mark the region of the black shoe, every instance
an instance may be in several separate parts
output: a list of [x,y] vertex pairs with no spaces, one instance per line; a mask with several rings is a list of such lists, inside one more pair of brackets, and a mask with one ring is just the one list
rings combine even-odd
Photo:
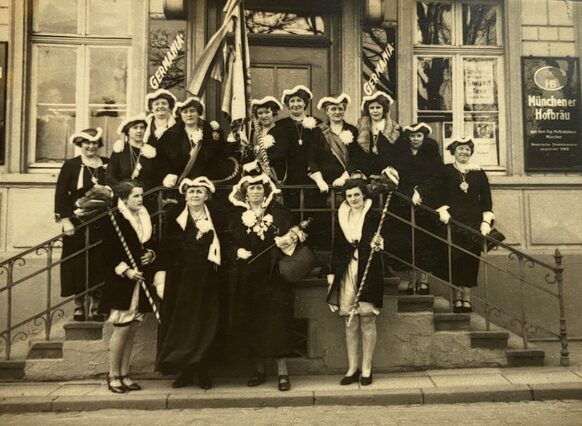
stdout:
[[409,282],[407,287],[405,291],[405,293],[411,295],[415,294],[416,286],[416,284],[412,282]]
[[120,376],[119,378],[123,386],[129,391],[137,391],[142,390],[142,388],[138,383],[134,381],[126,375],[127,376]]
[[79,308],[75,308],[73,317],[74,321],[82,322],[86,320],[85,312],[84,308],[80,307]]
[[463,307],[462,303],[463,301],[459,299],[453,301],[453,313],[463,313]]
[[470,302],[468,301],[463,301],[462,304],[462,312],[465,313],[471,313],[472,311],[472,307]]
[[92,311],[91,318],[92,320],[98,322],[103,322],[107,319],[107,315],[94,311],[93,313]]
[[418,294],[421,295],[426,295],[430,294],[430,288],[428,283],[420,283],[419,286]]
[[191,385],[193,385],[193,376],[191,371],[182,371],[179,375],[177,379],[172,383],[172,387],[175,388],[180,388],[185,387]]
[[[117,393],[119,394],[128,392],[128,390],[126,386],[122,382],[120,377],[115,376],[113,377],[108,377],[107,380],[107,385],[109,390],[113,393]],[[113,386],[111,382],[113,381],[116,380],[120,382],[120,386]]]
[[278,387],[279,391],[289,391],[291,387],[291,384],[288,375],[279,375],[278,378]]
[[204,390],[211,389],[213,384],[211,379],[207,372],[201,372],[198,377],[199,387]]
[[254,376],[250,379],[248,380],[247,385],[250,387],[254,387],[259,385],[265,382],[266,380],[266,376],[264,371],[262,372],[255,371]]
[[361,384],[362,386],[366,386],[371,385],[373,381],[373,376],[371,372],[369,377],[366,377],[362,376],[361,379]]
[[355,373],[350,376],[345,376],[341,379],[340,384],[341,385],[349,385],[358,381],[361,371],[358,369]]

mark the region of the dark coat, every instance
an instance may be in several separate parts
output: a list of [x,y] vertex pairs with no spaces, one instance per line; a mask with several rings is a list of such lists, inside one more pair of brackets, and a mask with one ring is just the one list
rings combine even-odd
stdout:
[[[358,262],[357,287],[358,289],[361,283],[366,264],[371,251],[370,245],[373,237],[377,229],[380,217],[378,213],[370,209],[366,214],[363,225],[362,233],[362,237],[357,246],[353,246],[346,238],[339,224],[336,224],[336,229],[332,253],[331,273],[335,275],[334,281],[328,294],[327,303],[338,306],[340,305],[341,280],[346,272],[348,265],[352,258],[357,247],[359,253]],[[360,297],[360,301],[368,302],[373,304],[377,307],[383,307],[383,264],[381,254],[377,253],[373,256],[371,265],[366,280],[365,285]]]
[[[119,182],[126,179],[130,179],[134,169],[134,165],[132,161],[131,152],[133,150],[134,158],[138,157],[140,150],[132,147],[129,143],[125,143],[122,153],[113,152],[110,159],[106,174],[106,180],[107,184],[113,187]],[[156,157],[152,158],[147,158],[142,155],[138,158],[141,168],[136,179],[143,183],[145,191],[160,185],[159,174],[156,168]]]
[[334,180],[338,178],[346,171],[350,174],[354,172],[357,168],[357,164],[361,162],[361,158],[365,154],[363,150],[357,142],[358,131],[356,127],[344,121],[342,131],[346,130],[351,132],[353,136],[353,141],[348,146],[348,163],[346,169],[335,156],[327,140],[320,127],[317,128],[310,147],[308,157],[309,173],[321,172],[325,181],[330,185]]
[[396,153],[395,144],[393,144],[386,138],[384,134],[379,133],[376,144],[378,152],[376,155],[372,150],[368,153],[364,152],[359,160],[359,164],[356,164],[358,170],[361,170],[366,176],[375,175],[380,175],[386,167],[396,167]]
[[[81,155],[65,161],[58,176],[55,192],[55,217],[60,218],[69,218],[76,227],[82,223],[74,217],[75,202],[94,186],[92,179],[93,175],[98,178],[98,184],[105,185],[105,167],[90,171],[85,166],[83,172],[83,188],[77,189],[78,177],[82,167]],[[63,261],[60,265],[61,296],[66,297],[81,293],[91,287],[103,282],[104,272],[102,268],[102,247],[98,245],[89,250],[89,282],[85,283],[86,271],[85,252]],[[61,259],[65,259],[85,248],[85,229],[81,229],[71,236],[63,236],[63,246]],[[91,244],[101,241],[101,229],[104,221],[100,220],[89,226],[89,236]],[[108,162],[107,158],[101,157],[105,166]]]
[[[282,279],[276,266],[278,261],[285,255],[276,247],[272,248],[249,265],[248,260],[238,260],[239,275],[238,292],[241,311],[238,317],[242,319],[239,334],[245,337],[243,352],[253,357],[281,357],[291,354],[293,350],[294,296],[293,287]],[[292,216],[290,211],[273,200],[263,213],[273,215],[273,223],[267,230],[264,241],[254,232],[247,233],[247,227],[242,223],[241,216],[245,209],[241,208],[232,216],[232,226],[233,242],[231,247],[234,254],[240,247],[251,251],[254,257],[273,244],[275,236],[282,236],[291,228]]]
[[[125,310],[129,309],[134,289],[138,282],[119,275],[114,270],[123,261],[131,268],[131,263],[119,237],[110,219],[107,219],[103,234],[103,251],[105,263],[104,267],[106,271],[102,303],[100,310],[105,311],[112,309]],[[133,258],[137,265],[137,269],[149,276],[149,271],[153,269],[154,265],[141,265],[141,257],[147,248],[152,248],[151,240],[142,245],[137,234],[127,219],[120,212],[115,212],[114,216]],[[151,312],[151,307],[143,290],[140,285],[140,292],[138,308],[138,312]]]

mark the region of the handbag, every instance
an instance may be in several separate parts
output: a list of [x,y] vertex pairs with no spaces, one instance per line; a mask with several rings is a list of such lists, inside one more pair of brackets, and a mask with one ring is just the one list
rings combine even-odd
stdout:
[[288,283],[294,283],[299,281],[302,279],[313,270],[317,263],[317,258],[311,249],[306,245],[302,244],[297,246],[294,252],[291,256],[285,256],[278,261],[278,269],[281,277]]
[[497,241],[492,241],[489,239],[486,240],[487,244],[487,253],[498,246],[498,242],[501,242],[505,240],[505,235],[495,228],[492,228],[488,236]]

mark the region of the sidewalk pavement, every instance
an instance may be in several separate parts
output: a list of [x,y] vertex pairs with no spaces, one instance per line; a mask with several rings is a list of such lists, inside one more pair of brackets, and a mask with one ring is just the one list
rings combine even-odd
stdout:
[[340,376],[291,376],[292,389],[286,393],[277,390],[276,377],[269,377],[266,383],[254,388],[247,387],[244,379],[239,378],[215,380],[213,389],[203,391],[196,386],[179,389],[171,388],[171,380],[140,380],[143,390],[119,395],[108,391],[105,381],[96,379],[62,382],[26,382],[0,383],[0,413],[67,411],[88,411],[104,409],[135,409],[152,410],[198,408],[278,407],[286,406],[339,405],[385,405],[440,404],[484,402],[506,402],[575,399],[582,400],[582,366],[566,367],[493,368],[434,370],[400,373],[374,374],[373,385],[364,387],[358,384],[339,386]]

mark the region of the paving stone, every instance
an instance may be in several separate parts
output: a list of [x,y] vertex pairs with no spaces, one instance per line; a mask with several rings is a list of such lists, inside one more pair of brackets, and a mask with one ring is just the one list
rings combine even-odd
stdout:
[[315,391],[314,405],[399,405],[422,404],[422,391],[419,389],[400,389],[396,390],[374,389],[370,388],[356,392],[334,391]]
[[445,387],[429,389],[423,389],[423,400],[425,404],[440,404],[463,403],[486,402],[511,402],[529,400],[533,400],[531,389],[525,385],[503,386],[494,385],[496,386],[469,386]]
[[2,383],[0,386],[0,397],[26,397],[47,396],[61,386],[59,383]]
[[493,385],[500,386],[510,386],[511,384],[500,374],[475,374],[471,375],[458,375],[436,376],[431,376],[431,378],[437,387],[454,387],[465,386],[469,387],[482,386],[489,386]]
[[85,396],[92,393],[96,390],[101,388],[101,384],[64,384],[52,392],[51,391],[50,395],[55,396]]
[[170,394],[167,401],[167,408],[171,409],[202,408],[220,408],[247,407],[251,408],[270,407],[299,406],[313,406],[314,396],[312,391],[299,391],[293,390],[286,392],[274,391],[248,392],[243,392],[239,389],[238,394],[207,391],[202,394],[190,395],[186,394],[182,395],[174,393]]
[[57,396],[52,403],[52,411],[90,411],[104,409],[129,409],[152,410],[167,409],[167,396],[163,395],[159,396],[155,395],[139,395],[138,393],[114,394],[110,392],[109,395],[103,396],[99,395],[83,396]]
[[0,414],[30,412],[44,412],[51,411],[54,397],[42,396],[36,396],[34,397],[13,397],[0,399]]
[[[390,375],[380,375],[374,374],[373,383],[369,388],[386,389],[405,389],[430,388],[435,387],[434,383],[428,376],[406,377],[394,377]],[[363,391],[368,388],[362,387]]]
[[543,372],[521,373],[511,373],[503,374],[503,376],[513,384],[540,384],[555,383],[553,384],[562,383],[572,383],[577,382],[582,383],[582,378],[570,371],[564,371],[560,372]]
[[582,382],[577,382],[575,383],[553,383],[535,384],[531,385],[534,400],[559,400],[578,399],[582,399]]

